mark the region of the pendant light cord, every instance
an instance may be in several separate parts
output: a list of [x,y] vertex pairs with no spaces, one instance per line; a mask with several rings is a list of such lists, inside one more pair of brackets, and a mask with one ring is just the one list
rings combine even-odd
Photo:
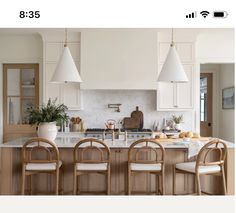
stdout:
[[171,46],[174,46],[174,40],[173,42],[174,32],[172,27],[171,36]]
[[67,47],[67,29],[65,27],[65,42],[64,47]]

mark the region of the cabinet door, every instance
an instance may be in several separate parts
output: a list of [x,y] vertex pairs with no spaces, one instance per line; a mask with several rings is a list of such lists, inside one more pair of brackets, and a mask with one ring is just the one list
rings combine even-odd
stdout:
[[67,106],[69,110],[80,110],[81,108],[81,96],[80,85],[77,83],[69,83],[71,84],[66,84],[61,86],[61,94],[60,92],[61,99],[60,97],[61,103],[63,103]]
[[48,103],[47,102],[49,98],[53,99],[57,99],[58,103],[61,103],[60,92],[60,85],[55,83],[50,83],[50,81],[55,70],[56,66],[56,64],[54,63],[47,63],[45,67],[45,81],[44,85],[45,91],[45,96],[44,103]]
[[[176,42],[175,45],[176,49],[178,53],[182,63],[192,63],[194,59],[194,48],[192,43],[184,42]],[[163,42],[159,43],[159,61],[160,63],[164,63],[165,60],[168,53],[170,47],[170,43],[166,42]]]
[[175,100],[175,95],[173,94],[177,91],[175,90],[176,86],[174,84],[170,83],[168,83],[160,82],[159,84],[158,82],[157,99],[157,109],[161,110],[172,109],[174,108]]
[[183,65],[183,66],[189,81],[186,83],[168,83],[160,82],[158,83],[157,98],[157,109],[158,111],[179,110],[192,109],[193,107],[193,78],[194,66],[190,64],[191,65]]
[[194,58],[194,49],[193,49],[194,47],[192,43],[186,43],[182,42],[184,43],[177,43],[176,48],[176,49],[179,54],[180,58],[183,63],[189,63],[193,62]]
[[127,171],[128,153],[128,149],[111,149],[111,173],[111,194],[114,195],[123,195],[127,193]]
[[194,69],[193,65],[184,65],[184,69],[189,80],[187,83],[178,83],[177,86],[177,95],[176,100],[177,100],[176,104],[176,108],[187,109],[191,109],[193,106],[193,67]]
[[47,62],[52,62],[56,63],[59,59],[61,55],[63,48],[62,43],[58,42],[48,42],[47,44],[46,42],[45,49],[45,58]]

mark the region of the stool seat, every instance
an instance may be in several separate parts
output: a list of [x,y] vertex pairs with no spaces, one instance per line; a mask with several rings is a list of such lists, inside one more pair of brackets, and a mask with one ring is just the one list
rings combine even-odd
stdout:
[[[218,165],[208,165],[206,166],[199,166],[198,168],[198,172],[201,174],[207,173],[211,173],[220,172],[221,171],[221,167]],[[178,169],[189,172],[194,173],[195,173],[196,162],[183,162],[185,163],[180,163],[176,164],[176,169]]]
[[84,171],[106,171],[108,168],[108,163],[76,163],[76,166],[77,170]]
[[[26,166],[26,171],[52,171],[56,170],[56,163],[27,163]],[[62,163],[62,161],[59,161],[59,168],[61,167]]]
[[152,164],[136,163],[131,163],[130,165],[130,169],[133,171],[161,171],[161,165],[160,163],[156,164]]

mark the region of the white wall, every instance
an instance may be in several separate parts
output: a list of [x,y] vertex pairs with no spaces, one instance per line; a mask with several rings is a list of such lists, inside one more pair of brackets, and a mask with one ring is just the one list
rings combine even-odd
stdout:
[[[11,34],[1,33],[1,30],[0,33],[0,143],[2,142],[3,130],[3,106],[2,101],[3,99],[2,94],[2,90],[3,86],[2,79],[3,74],[2,73],[2,64],[7,63],[39,63],[40,74],[41,73],[42,68],[43,50],[43,46],[41,37],[37,34],[32,34],[26,35],[22,34],[16,35],[18,34]],[[40,81],[43,77],[40,75]],[[41,94],[41,89],[40,92]]]
[[230,63],[234,62],[234,29],[229,29],[225,28],[227,29],[211,29],[211,30],[199,33],[197,38],[196,45],[196,60],[201,62],[208,63]]
[[[234,142],[235,138],[234,139],[234,135],[235,127],[234,129],[235,123],[234,118],[235,120],[234,114],[235,110],[233,109],[222,109],[222,107],[220,105],[219,112],[219,138],[221,138],[228,141]],[[222,89],[229,87],[231,87],[235,85],[234,79],[234,64],[225,64],[220,66],[221,68],[219,78],[220,96],[220,100],[222,100]]]

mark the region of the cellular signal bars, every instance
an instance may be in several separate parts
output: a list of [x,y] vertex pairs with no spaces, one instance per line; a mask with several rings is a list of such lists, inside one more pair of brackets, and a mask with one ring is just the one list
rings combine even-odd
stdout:
[[186,18],[196,18],[197,17],[197,13],[195,12],[193,12],[191,13],[187,15],[186,14]]

